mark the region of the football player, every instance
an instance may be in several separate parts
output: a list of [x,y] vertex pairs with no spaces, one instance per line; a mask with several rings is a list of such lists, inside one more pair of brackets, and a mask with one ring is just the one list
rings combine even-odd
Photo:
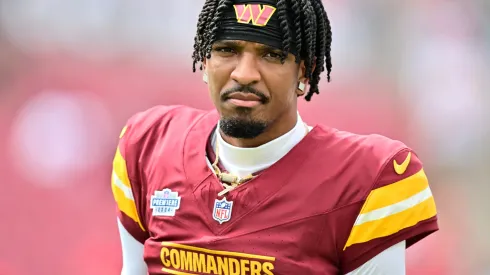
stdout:
[[266,274],[317,275],[352,274],[405,275],[405,249],[438,229],[436,207],[422,163],[414,151],[401,142],[377,135],[358,135],[321,125],[311,126],[303,121],[297,110],[297,99],[303,96],[308,100],[317,93],[321,73],[325,70],[329,80],[332,65],[330,53],[332,37],[330,23],[321,0],[206,0],[199,18],[194,49],[194,71],[199,64],[216,110],[204,111],[182,106],[158,106],[131,117],[121,134],[113,165],[112,188],[117,205],[123,260],[122,275],[162,274]]

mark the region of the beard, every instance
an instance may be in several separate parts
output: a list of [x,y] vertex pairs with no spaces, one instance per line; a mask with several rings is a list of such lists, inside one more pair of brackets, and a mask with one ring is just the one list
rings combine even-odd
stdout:
[[[240,139],[253,139],[265,132],[269,125],[267,121],[252,118],[252,108],[242,107],[235,108],[236,113],[228,117],[221,117],[220,122],[220,130],[227,136]],[[260,98],[262,104],[266,104],[269,102],[269,98],[263,93],[250,86],[240,85],[228,90],[221,95],[221,101],[223,102],[227,100],[232,93],[239,92],[253,94]]]
[[235,116],[237,117],[223,118],[223,116],[220,120],[220,130],[226,135],[233,138],[244,139],[251,139],[255,138],[264,133],[268,126],[269,126],[267,122],[248,117]]

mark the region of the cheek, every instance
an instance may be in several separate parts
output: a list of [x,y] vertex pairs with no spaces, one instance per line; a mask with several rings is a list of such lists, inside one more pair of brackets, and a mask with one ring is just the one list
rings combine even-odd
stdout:
[[230,66],[226,64],[222,64],[217,60],[212,62],[212,66],[208,67],[208,80],[209,78],[208,84],[210,92],[212,96],[219,96],[221,92],[228,82],[230,78],[231,73]]
[[219,97],[220,92],[222,88],[222,78],[218,73],[214,72],[208,72],[208,89],[211,97],[215,100],[215,98]]
[[297,76],[290,73],[285,73],[276,76],[274,82],[270,88],[273,92],[274,101],[280,102],[280,104],[286,104],[292,101],[296,98],[296,82],[295,77]]

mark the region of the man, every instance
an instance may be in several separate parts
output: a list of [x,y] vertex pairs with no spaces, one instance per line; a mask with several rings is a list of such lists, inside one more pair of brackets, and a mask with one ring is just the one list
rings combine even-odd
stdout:
[[113,165],[112,187],[118,208],[118,220],[123,252],[123,274],[137,275],[150,274],[355,274],[398,275],[405,274],[405,249],[438,229],[435,204],[421,162],[413,151],[400,142],[376,135],[361,136],[318,125],[312,128],[303,122],[297,111],[297,99],[304,95],[308,101],[318,90],[320,75],[326,68],[328,79],[332,67],[330,55],[331,35],[329,19],[320,0],[220,0],[207,0],[200,15],[194,49],[194,67],[199,64],[216,110],[208,112],[181,106],[159,106],[131,117],[122,133]]

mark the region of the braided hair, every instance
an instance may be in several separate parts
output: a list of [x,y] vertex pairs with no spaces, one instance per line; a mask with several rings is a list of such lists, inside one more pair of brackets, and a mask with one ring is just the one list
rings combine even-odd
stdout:
[[[319,85],[321,73],[326,69],[327,71],[327,80],[330,81],[330,75],[332,67],[331,54],[332,33],[329,19],[323,5],[322,0],[278,0],[277,5],[278,17],[282,30],[283,40],[282,44],[283,58],[282,63],[293,46],[298,54],[294,57],[297,63],[304,59],[306,70],[305,77],[309,79],[310,88],[304,99],[310,101],[313,94],[319,94]],[[200,68],[202,71],[202,64],[206,58],[210,58],[212,45],[216,40],[219,21],[223,16],[227,9],[233,5],[233,0],[206,0],[198,19],[196,36],[194,40],[193,65],[193,72],[196,72],[196,64],[201,63]],[[293,17],[288,19],[287,15],[290,10]]]

